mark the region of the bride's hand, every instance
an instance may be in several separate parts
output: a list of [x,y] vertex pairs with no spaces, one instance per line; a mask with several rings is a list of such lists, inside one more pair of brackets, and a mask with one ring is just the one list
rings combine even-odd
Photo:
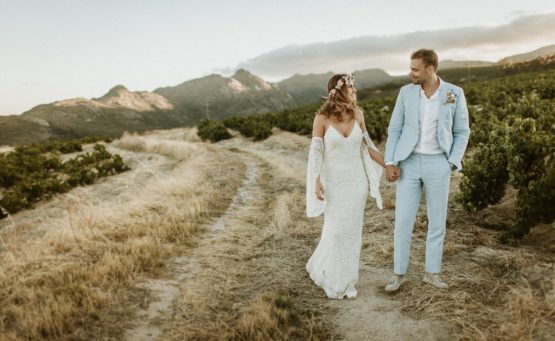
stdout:
[[400,175],[400,168],[396,166],[391,165],[387,165],[385,168],[386,173],[385,176],[386,180],[390,181],[388,182],[393,182],[399,179]]
[[323,200],[325,199],[324,194],[324,190],[323,186],[318,178],[316,181],[315,192],[316,196],[319,200]]

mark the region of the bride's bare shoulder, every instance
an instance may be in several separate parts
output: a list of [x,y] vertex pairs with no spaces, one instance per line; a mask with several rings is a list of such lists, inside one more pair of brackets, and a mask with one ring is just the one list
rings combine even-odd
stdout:
[[355,111],[355,119],[362,129],[364,133],[365,130],[366,132],[365,123],[364,114],[362,109],[361,108],[357,108]]
[[321,124],[325,123],[326,119],[326,116],[324,114],[318,113],[316,114],[315,115],[314,120],[315,124],[316,122],[319,123],[323,123]]
[[364,119],[363,111],[362,108],[358,107],[354,110],[355,115],[355,119],[357,119],[359,121],[363,121]]
[[316,114],[314,118],[313,125],[313,132],[312,136],[323,137],[324,133],[325,133],[326,119],[325,115],[321,114]]

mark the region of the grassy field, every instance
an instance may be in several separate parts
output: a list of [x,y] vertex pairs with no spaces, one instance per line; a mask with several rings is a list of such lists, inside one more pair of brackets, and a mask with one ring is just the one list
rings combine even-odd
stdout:
[[[379,340],[397,336],[423,339],[496,340],[551,340],[555,324],[553,231],[547,224],[535,227],[518,248],[504,246],[496,240],[501,231],[490,230],[480,225],[512,218],[515,192],[508,192],[502,202],[476,214],[468,214],[451,196],[443,273],[452,288],[441,293],[423,284],[420,277],[423,265],[426,219],[422,205],[415,231],[408,281],[397,294],[389,295],[382,290],[391,268],[394,186],[383,183],[385,210],[379,210],[369,201],[365,218],[358,299],[353,301],[330,301],[309,279],[303,268],[319,237],[322,220],[304,217],[304,175],[309,138],[277,130],[264,142],[252,142],[239,136],[212,145],[199,142],[191,130],[171,130],[142,135],[127,135],[111,144],[108,149],[119,152],[133,170],[59,196],[31,210],[21,211],[3,222],[0,231],[0,262],[1,336],[7,340],[32,339],[134,339],[149,334],[164,339],[262,340],[269,339],[355,339],[374,334]],[[451,191],[456,192],[460,177],[453,178]]]

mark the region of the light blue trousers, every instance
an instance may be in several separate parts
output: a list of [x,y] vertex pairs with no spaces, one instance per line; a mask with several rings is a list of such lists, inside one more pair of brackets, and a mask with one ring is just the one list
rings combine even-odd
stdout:
[[425,265],[425,272],[439,273],[441,268],[447,213],[451,169],[445,154],[428,155],[411,153],[408,158],[400,162],[401,175],[397,184],[396,197],[394,243],[394,273],[400,275],[406,274],[408,268],[413,230],[416,217],[419,207],[422,188],[425,192],[428,221],[428,229],[426,242]]

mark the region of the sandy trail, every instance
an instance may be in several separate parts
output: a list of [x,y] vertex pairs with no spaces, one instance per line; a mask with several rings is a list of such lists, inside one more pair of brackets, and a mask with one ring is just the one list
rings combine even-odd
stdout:
[[178,297],[181,288],[187,287],[206,267],[207,254],[213,254],[214,248],[218,248],[218,243],[230,233],[230,225],[236,224],[237,219],[245,219],[246,215],[253,211],[253,207],[260,198],[261,193],[257,183],[260,164],[251,158],[243,156],[242,160],[246,166],[246,171],[244,181],[237,191],[226,211],[207,225],[207,229],[195,249],[189,254],[171,259],[169,269],[169,277],[161,279],[147,279],[139,286],[150,291],[151,301],[146,308],[138,311],[136,320],[132,323],[134,327],[125,331],[124,338],[129,341],[152,340],[159,338],[162,334],[164,326],[173,313],[172,305]]
[[[262,294],[285,292],[293,298],[295,309],[313,314],[309,324],[320,324],[331,339],[357,340],[443,340],[449,338],[449,326],[442,322],[409,318],[402,313],[399,300],[383,291],[383,286],[389,275],[389,265],[383,262],[384,254],[391,253],[393,209],[378,210],[369,200],[366,212],[357,300],[327,300],[322,290],[312,283],[304,267],[320,236],[323,218],[307,219],[304,210],[304,197],[307,153],[310,140],[305,137],[276,130],[274,135],[264,141],[254,143],[239,136],[209,147],[238,159],[245,167],[243,182],[225,212],[207,223],[195,246],[168,260],[166,273],[156,278],[139,278],[134,287],[145,295],[145,304],[133,307],[133,319],[120,334],[126,340],[228,339],[236,333],[235,325]],[[67,207],[90,207],[96,205],[132,205],[144,185],[161,177],[172,176],[172,170],[182,161],[161,152],[148,153],[119,148],[110,143],[108,151],[120,154],[132,170],[122,174],[104,179],[92,186],[81,187],[0,222],[0,231],[16,227],[25,233],[25,239],[41,237],[42,233],[68,219]],[[192,139],[189,129],[154,133],[154,138],[173,143]],[[385,201],[392,200],[394,187],[384,182],[383,193]],[[276,222],[277,207],[286,208],[281,215],[285,222]],[[221,168],[221,176],[226,176],[226,170]]]
[[[221,142],[217,145],[228,150],[237,151],[237,155],[247,164],[247,175],[244,183],[227,212],[212,223],[207,234],[203,236],[199,246],[186,256],[190,261],[201,265],[195,269],[195,273],[180,282],[181,294],[175,294],[173,319],[156,330],[152,335],[158,335],[161,328],[165,330],[161,339],[178,339],[182,337],[209,335],[211,329],[192,333],[204,319],[218,318],[225,321],[226,313],[194,315],[202,307],[209,311],[214,308],[207,296],[216,295],[240,297],[239,302],[235,301],[235,305],[241,305],[263,287],[246,283],[248,276],[238,280],[235,276],[248,268],[248,264],[226,261],[221,258],[241,259],[241,254],[247,250],[246,258],[259,257],[256,245],[261,240],[249,236],[260,232],[268,222],[264,218],[264,207],[271,206],[275,199],[267,197],[287,184],[287,191],[296,191],[299,195],[295,197],[299,202],[294,203],[298,208],[291,217],[291,225],[300,222],[306,222],[290,229],[301,229],[309,235],[291,252],[282,255],[287,263],[295,265],[288,269],[288,276],[293,276],[299,291],[305,309],[319,309],[320,320],[329,327],[333,339],[358,340],[443,340],[449,338],[449,326],[442,322],[429,320],[418,320],[405,316],[401,311],[401,303],[382,289],[391,269],[374,261],[373,250],[367,248],[362,251],[360,277],[358,285],[359,296],[356,300],[330,301],[310,280],[303,267],[316,244],[322,225],[323,219],[307,219],[304,215],[304,203],[303,198],[306,167],[306,154],[309,142],[308,138],[280,131],[264,142],[253,143],[240,137]],[[391,243],[393,210],[378,210],[372,202],[368,202],[364,231],[364,241],[380,239]],[[227,285],[209,290],[203,287],[207,282],[216,280],[227,281]],[[384,199],[392,201],[394,186],[384,183]],[[256,275],[269,281],[272,276],[279,277],[279,269],[274,275],[269,271]],[[277,178],[272,181],[264,180],[261,173],[269,172]],[[179,281],[174,278],[171,282],[171,291],[175,293],[175,284]],[[161,315],[168,316],[170,308],[166,305]],[[379,253],[387,252],[388,248],[384,247]]]
[[[328,317],[336,327],[338,336],[347,340],[444,340],[449,339],[449,326],[443,322],[430,320],[416,320],[406,316],[401,311],[401,304],[394,296],[385,292],[384,287],[391,273],[390,266],[380,264],[376,259],[384,252],[392,253],[394,210],[390,209],[378,210],[373,199],[369,197],[365,213],[363,232],[363,245],[368,246],[371,241],[380,240],[380,250],[374,250],[366,246],[362,251],[358,286],[357,284],[358,296],[356,300],[327,300],[322,292],[321,300],[325,302],[327,310],[336,312]],[[285,132],[279,132],[267,140],[257,144],[246,144],[246,148],[256,154],[267,157],[268,161],[289,167],[288,174],[293,174],[299,184],[304,184],[306,171],[306,161],[310,140],[305,137]],[[394,195],[395,185],[382,181],[381,189],[384,200],[390,203],[394,202]],[[323,218],[309,219],[313,229],[319,232],[323,223]],[[420,277],[410,274],[410,279],[417,282]],[[304,207],[304,201],[298,204]],[[306,260],[311,254],[305,254]],[[311,281],[308,285],[315,285]]]

